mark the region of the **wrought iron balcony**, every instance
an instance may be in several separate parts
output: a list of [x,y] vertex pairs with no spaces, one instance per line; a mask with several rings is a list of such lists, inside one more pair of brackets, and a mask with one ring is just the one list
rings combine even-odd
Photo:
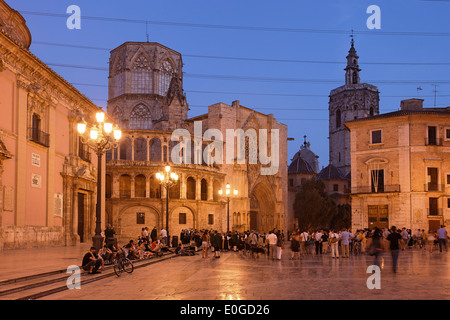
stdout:
[[31,127],[29,127],[28,130],[28,139],[32,141],[46,147],[49,147],[49,139],[50,135],[35,128]]
[[425,138],[425,145],[428,146],[442,146],[443,144],[443,139],[439,138]]
[[83,146],[85,145],[80,144],[79,151],[79,157],[83,160],[87,162],[91,162],[91,155],[88,147]]
[[376,189],[372,186],[363,186],[353,187],[351,188],[352,194],[373,193],[399,193],[400,191],[400,186],[401,185],[398,184],[394,185],[384,185],[377,188]]
[[424,185],[424,190],[427,192],[443,192],[445,189],[445,185],[441,184],[433,183],[428,183]]
[[428,208],[427,211],[428,216],[441,216],[443,215],[443,211],[442,208]]

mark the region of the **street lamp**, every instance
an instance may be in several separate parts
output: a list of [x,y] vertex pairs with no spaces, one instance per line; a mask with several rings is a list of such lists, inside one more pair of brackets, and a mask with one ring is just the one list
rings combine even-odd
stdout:
[[166,190],[166,227],[168,244],[166,244],[170,247],[169,223],[169,188],[176,184],[178,180],[178,176],[175,172],[171,171],[170,165],[165,167],[165,172],[160,172],[156,173],[156,177],[158,181]]
[[[225,195],[227,198],[227,234],[230,230],[229,223],[230,223],[229,214],[229,207],[231,191],[231,187],[229,183],[227,183],[226,186],[225,191]],[[234,196],[236,196],[238,195],[238,191],[239,190],[235,189],[233,191]],[[223,191],[221,188],[219,191],[219,195],[223,195]]]
[[93,245],[97,250],[101,249],[103,242],[103,238],[101,235],[101,201],[102,161],[103,154],[107,151],[118,147],[118,143],[121,137],[122,133],[117,124],[114,128],[113,123],[105,122],[105,112],[97,112],[96,115],[97,124],[92,125],[88,130],[86,121],[78,122],[77,129],[82,143],[86,145],[93,150],[97,155],[98,162],[97,169],[98,170],[97,177],[97,193],[96,216],[96,223],[95,234],[92,239],[93,241]]

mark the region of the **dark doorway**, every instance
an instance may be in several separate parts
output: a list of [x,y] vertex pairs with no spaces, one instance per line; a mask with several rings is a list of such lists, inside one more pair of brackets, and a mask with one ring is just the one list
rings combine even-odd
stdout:
[[84,233],[85,227],[84,229],[85,221],[85,194],[81,193],[78,193],[78,234],[80,238],[80,242],[84,242]]
[[428,145],[437,145],[437,132],[436,128],[437,127],[431,126],[429,127],[428,128]]

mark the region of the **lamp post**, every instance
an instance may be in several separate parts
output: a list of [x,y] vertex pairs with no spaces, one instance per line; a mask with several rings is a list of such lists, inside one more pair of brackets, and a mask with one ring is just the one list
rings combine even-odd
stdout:
[[98,162],[97,169],[97,193],[96,216],[96,223],[95,234],[92,239],[93,241],[93,245],[97,250],[101,249],[103,242],[103,238],[101,235],[101,210],[102,196],[101,192],[102,176],[102,157],[105,152],[111,149],[117,148],[122,133],[117,124],[114,128],[113,123],[105,122],[105,112],[97,112],[96,115],[97,124],[92,126],[87,131],[87,124],[83,121],[78,123],[77,128],[79,134],[82,142],[94,151],[97,155]]
[[169,223],[169,188],[176,184],[178,180],[178,176],[175,172],[171,171],[170,165],[165,167],[165,172],[160,172],[156,173],[156,179],[157,177],[159,183],[166,189],[166,221],[167,241],[168,241],[167,245],[170,247]]
[[[230,226],[229,225],[230,221],[229,216],[229,207],[231,191],[231,187],[229,183],[227,183],[226,186],[225,190],[225,194],[227,198],[227,234],[230,230]],[[235,189],[233,191],[234,196],[237,196],[239,190]],[[223,191],[221,188],[219,191],[219,195],[223,195]]]

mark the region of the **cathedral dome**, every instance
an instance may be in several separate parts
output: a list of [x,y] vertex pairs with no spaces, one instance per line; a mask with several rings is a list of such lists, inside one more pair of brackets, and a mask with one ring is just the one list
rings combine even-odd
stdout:
[[311,165],[305,160],[300,157],[297,157],[292,161],[288,168],[288,174],[297,173],[310,173],[314,174],[316,173]]
[[292,162],[288,169],[288,173],[313,173],[317,174],[319,170],[318,156],[310,149],[310,142],[306,142],[306,136],[304,136],[305,140],[301,146],[299,151],[293,156]]
[[338,168],[331,164],[328,165],[328,166],[322,169],[319,173],[317,177],[318,180],[339,180],[346,179],[346,178],[342,172],[342,171],[338,169]]
[[29,49],[31,42],[31,33],[26,25],[26,21],[19,12],[13,9],[4,1],[0,0],[0,31],[16,42],[17,44],[26,49]]

